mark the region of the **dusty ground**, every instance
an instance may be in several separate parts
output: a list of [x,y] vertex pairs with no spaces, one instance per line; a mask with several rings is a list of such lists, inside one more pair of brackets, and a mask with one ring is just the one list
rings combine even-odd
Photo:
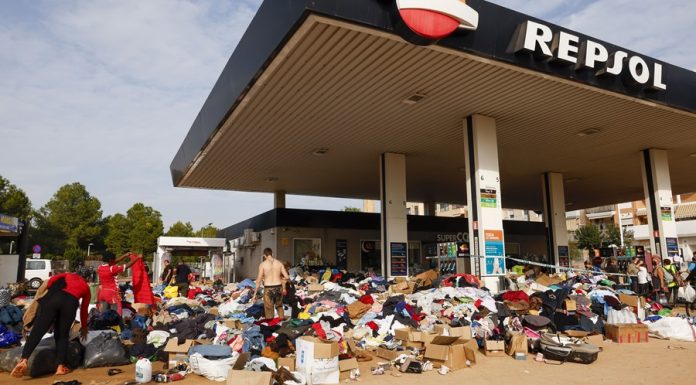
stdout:
[[[591,365],[573,364],[554,365],[535,362],[530,354],[527,361],[516,361],[508,357],[487,357],[477,353],[477,364],[472,368],[453,372],[445,376],[432,372],[421,374],[404,374],[398,377],[388,374],[381,376],[370,375],[369,368],[375,361],[366,363],[363,369],[362,385],[388,385],[421,383],[426,384],[436,382],[440,385],[461,384],[471,385],[484,384],[549,385],[554,384],[573,385],[602,384],[611,385],[616,384],[645,385],[690,384],[696,376],[696,343],[691,343],[650,339],[650,343],[640,344],[606,344],[597,361]],[[80,370],[62,378],[50,377],[31,379],[15,380],[6,373],[0,373],[0,384],[51,384],[58,379],[63,380],[77,379],[85,385],[118,385],[134,378],[134,365],[121,367],[125,373],[112,377],[106,374],[107,368]],[[211,384],[215,383],[203,378],[192,374],[178,384]],[[154,364],[153,370],[161,369],[161,364]]]

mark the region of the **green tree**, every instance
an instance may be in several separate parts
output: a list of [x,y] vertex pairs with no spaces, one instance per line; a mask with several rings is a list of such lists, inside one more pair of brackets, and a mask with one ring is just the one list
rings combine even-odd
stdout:
[[63,185],[44,206],[36,212],[35,220],[36,234],[34,238],[38,243],[43,245],[47,255],[63,255],[67,249],[77,249],[84,248],[101,235],[103,226],[101,204],[97,198],[90,195],[83,184],[77,183]]
[[209,224],[196,231],[195,236],[205,238],[216,238],[218,233],[219,229],[213,226],[211,225],[213,224]]
[[143,254],[144,257],[150,257],[157,247],[157,238],[162,235],[164,228],[160,212],[142,203],[135,203],[127,212],[127,218],[129,226],[129,242],[130,250],[134,252]]
[[575,231],[575,238],[577,241],[577,246],[581,249],[593,249],[601,246],[602,240],[602,234],[598,226],[591,223],[580,227]]
[[635,237],[634,232],[633,230],[629,230],[626,228],[623,229],[624,239],[624,243],[625,247],[631,247],[635,241]]
[[107,234],[105,238],[106,250],[116,255],[121,255],[130,249],[130,244],[129,236],[130,230],[130,224],[128,219],[124,214],[117,213],[106,220]]
[[612,223],[606,226],[602,234],[602,240],[603,246],[607,247],[613,244],[613,245],[620,246],[621,244],[621,235],[619,227]]
[[165,236],[180,237],[190,237],[194,236],[194,232],[193,227],[190,222],[183,223],[182,221],[178,221],[171,225],[169,229],[165,234]]
[[345,206],[342,211],[347,212],[361,212],[361,209],[354,207]]
[[23,190],[12,184],[9,180],[4,178],[0,174],[0,213],[15,217],[22,219],[29,219],[32,215],[32,211],[31,202]]

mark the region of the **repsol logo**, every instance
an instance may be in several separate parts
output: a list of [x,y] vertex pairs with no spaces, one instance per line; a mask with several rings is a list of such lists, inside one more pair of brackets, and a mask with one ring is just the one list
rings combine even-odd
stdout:
[[578,36],[562,31],[554,32],[549,26],[532,21],[526,21],[518,26],[511,45],[515,53],[522,52],[531,52],[541,59],[552,60],[574,66],[574,70],[595,70],[595,76],[603,76],[610,75],[614,76],[627,75],[636,83],[657,91],[664,91],[668,88],[663,79],[663,66],[658,63],[650,63],[640,56],[633,55],[621,50],[610,52],[603,44],[590,40],[581,41]]

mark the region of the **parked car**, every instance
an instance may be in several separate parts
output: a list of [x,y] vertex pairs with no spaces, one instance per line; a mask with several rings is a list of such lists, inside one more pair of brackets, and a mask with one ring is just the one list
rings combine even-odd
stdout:
[[44,281],[49,279],[53,274],[52,261],[48,259],[27,259],[25,267],[25,277],[29,284],[29,287],[34,290],[38,289]]

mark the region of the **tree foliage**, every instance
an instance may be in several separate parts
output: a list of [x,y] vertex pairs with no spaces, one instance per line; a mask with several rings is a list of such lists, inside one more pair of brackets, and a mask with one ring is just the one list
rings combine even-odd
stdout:
[[105,240],[106,250],[116,255],[120,255],[129,250],[130,246],[129,236],[130,230],[130,225],[127,217],[122,214],[118,213],[106,219],[107,234]]
[[577,246],[581,249],[592,249],[600,247],[602,243],[602,233],[598,226],[591,223],[580,227],[575,231],[575,237],[577,241]]
[[194,232],[193,227],[190,222],[183,223],[182,221],[178,221],[171,225],[169,229],[165,234],[165,236],[180,237],[190,237],[194,236]]
[[88,244],[100,236],[102,232],[102,213],[100,201],[86,190],[85,186],[77,182],[62,186],[44,206],[38,210],[34,219],[36,230],[36,234],[32,237],[41,244],[48,255],[63,255],[67,249],[86,249]]
[[620,246],[621,244],[621,235],[620,231],[621,231],[619,227],[612,223],[605,226],[603,233],[603,242],[602,242],[605,247],[608,247],[613,244],[613,245]]
[[354,207],[345,206],[342,211],[347,212],[361,212],[361,209]]
[[219,229],[209,224],[196,231],[195,236],[203,238],[216,238],[218,233]]
[[29,219],[32,215],[32,211],[31,202],[23,190],[11,183],[8,179],[4,178],[0,175],[0,213],[15,217],[22,219]]
[[142,203],[136,203],[128,210],[126,216],[130,227],[129,232],[129,241],[130,251],[142,254],[147,257],[151,255],[156,250],[158,237],[163,234],[164,228],[160,212],[149,206],[146,206]]

